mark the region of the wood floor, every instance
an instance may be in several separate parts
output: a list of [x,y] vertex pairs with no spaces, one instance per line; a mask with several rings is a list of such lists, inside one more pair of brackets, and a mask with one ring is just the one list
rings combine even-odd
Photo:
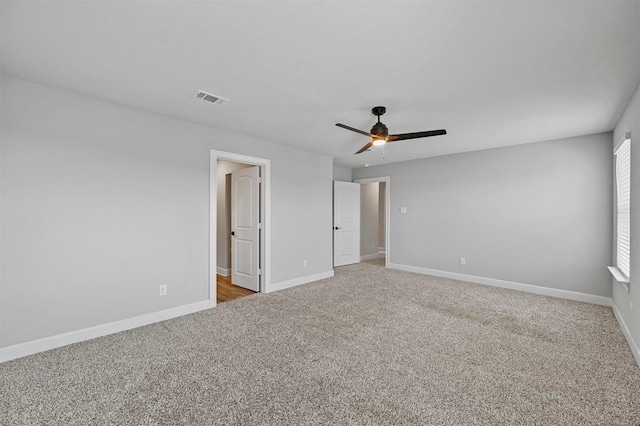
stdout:
[[256,292],[231,284],[231,276],[224,277],[226,276],[217,275],[217,303],[220,303],[236,299],[242,297],[254,294]]

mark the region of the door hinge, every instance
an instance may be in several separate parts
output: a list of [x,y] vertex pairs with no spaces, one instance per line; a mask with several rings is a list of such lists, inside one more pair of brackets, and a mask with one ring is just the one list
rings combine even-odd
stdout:
[[258,183],[262,183],[262,177],[258,177]]
[[258,275],[262,275],[262,269],[258,269]]
[[262,229],[262,223],[258,223],[258,229]]

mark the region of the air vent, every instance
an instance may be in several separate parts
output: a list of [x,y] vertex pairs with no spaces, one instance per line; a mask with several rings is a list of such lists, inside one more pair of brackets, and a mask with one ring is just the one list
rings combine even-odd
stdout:
[[212,103],[216,105],[220,105],[230,100],[227,99],[207,92],[200,90],[194,94],[193,97],[197,99]]

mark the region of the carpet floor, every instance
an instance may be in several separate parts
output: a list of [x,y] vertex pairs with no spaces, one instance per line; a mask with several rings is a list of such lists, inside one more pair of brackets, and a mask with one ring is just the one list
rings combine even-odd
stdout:
[[610,308],[386,269],[373,261],[336,269],[336,277],[274,293],[255,295],[224,303],[213,309],[0,364],[0,425],[457,425],[640,425],[640,372]]

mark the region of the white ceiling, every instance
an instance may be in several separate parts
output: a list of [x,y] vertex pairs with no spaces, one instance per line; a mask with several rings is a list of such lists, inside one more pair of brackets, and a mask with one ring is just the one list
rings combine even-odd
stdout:
[[[581,135],[611,130],[640,79],[640,1],[595,1],[349,2],[114,2],[1,2],[2,73],[206,125],[331,155],[336,164],[351,167]],[[449,135],[388,144],[384,161],[380,151],[353,155],[369,138],[333,126],[338,122],[368,131],[376,120],[369,110],[377,104],[388,107],[383,120],[392,134],[446,128]],[[232,100],[220,107],[190,98],[198,88]]]

